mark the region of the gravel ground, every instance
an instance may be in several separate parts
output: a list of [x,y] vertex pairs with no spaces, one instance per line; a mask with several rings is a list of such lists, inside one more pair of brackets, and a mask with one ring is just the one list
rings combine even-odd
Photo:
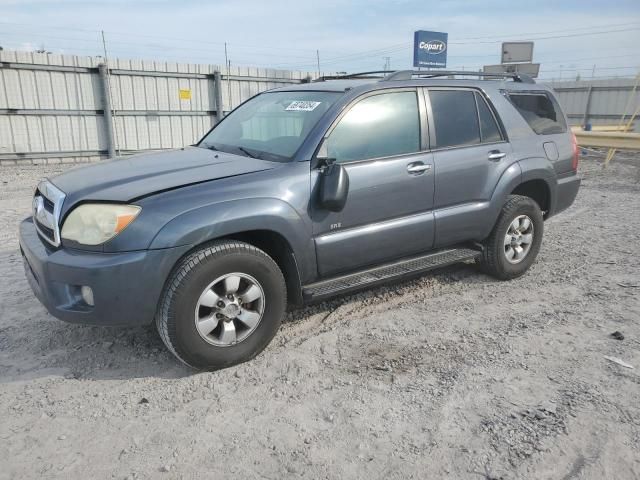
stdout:
[[[605,170],[593,159],[582,159],[583,186],[574,207],[545,224],[545,238],[538,260],[526,277],[502,284],[463,265],[406,282],[353,295],[291,313],[270,347],[252,362],[219,372],[194,374],[173,360],[152,328],[112,329],[64,324],[49,316],[32,294],[23,275],[16,234],[18,221],[29,213],[31,195],[37,179],[69,167],[56,166],[0,168],[0,435],[0,478],[284,478],[435,478],[480,479],[549,478],[640,479],[640,261],[637,253],[640,228],[640,156],[625,155]],[[637,368],[631,370],[604,358],[617,357]],[[613,331],[623,332],[623,341],[610,337]]]

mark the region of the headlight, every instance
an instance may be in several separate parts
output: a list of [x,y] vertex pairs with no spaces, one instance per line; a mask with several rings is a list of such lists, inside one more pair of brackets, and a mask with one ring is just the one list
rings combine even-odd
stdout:
[[122,231],[134,220],[142,208],[134,205],[106,204],[82,204],[74,209],[68,216],[63,225],[61,237],[66,240],[71,240],[86,245],[99,245],[114,237]]

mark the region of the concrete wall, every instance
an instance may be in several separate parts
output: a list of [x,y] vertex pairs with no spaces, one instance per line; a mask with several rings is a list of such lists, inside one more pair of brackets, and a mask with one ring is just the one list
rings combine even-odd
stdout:
[[[109,149],[109,123],[105,111],[106,84],[98,73],[98,65],[105,61],[101,58],[5,51],[0,51],[0,164],[71,162],[86,162],[106,157]],[[116,151],[123,154],[144,150],[175,148],[194,143],[215,123],[217,112],[216,98],[221,98],[223,112],[227,112],[258,92],[299,82],[314,73],[252,68],[232,67],[229,71],[217,65],[203,65],[135,60],[109,59],[110,73],[109,77],[111,108],[113,112],[113,140]],[[214,72],[221,72],[220,91],[217,96]]]

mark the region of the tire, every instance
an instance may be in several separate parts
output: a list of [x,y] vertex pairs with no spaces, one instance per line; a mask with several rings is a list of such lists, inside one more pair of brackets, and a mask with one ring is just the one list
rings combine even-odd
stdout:
[[277,264],[263,251],[249,244],[238,241],[219,241],[210,244],[190,254],[177,264],[165,285],[156,316],[157,330],[168,349],[185,364],[198,370],[215,370],[235,365],[251,359],[260,353],[270,342],[279,328],[286,309],[286,287],[283,275]]
[[[484,272],[500,280],[508,280],[516,278],[524,274],[534,262],[541,246],[544,227],[543,215],[538,204],[531,198],[518,195],[510,195],[507,200],[490,235],[484,242],[484,250],[480,264]],[[529,245],[518,241],[527,241],[529,232],[532,237]],[[511,243],[507,244],[507,233],[511,239]],[[531,228],[527,227],[527,219],[531,222]],[[523,250],[518,252],[518,245]],[[517,224],[517,229],[512,228]]]

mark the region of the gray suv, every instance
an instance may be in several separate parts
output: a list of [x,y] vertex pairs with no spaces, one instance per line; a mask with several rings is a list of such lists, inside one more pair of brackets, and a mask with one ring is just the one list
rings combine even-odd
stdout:
[[177,150],[119,158],[64,173],[39,183],[33,201],[33,215],[20,224],[20,245],[27,277],[35,294],[52,315],[65,321],[101,325],[137,325],[155,322],[165,345],[182,362],[199,369],[218,369],[248,360],[261,352],[275,335],[287,307],[297,306],[457,262],[476,261],[486,273],[505,281],[524,274],[533,263],[541,245],[545,220],[572,205],[581,182],[577,175],[578,148],[552,91],[524,76],[454,79],[465,72],[400,71],[359,74],[264,91],[243,103],[209,131],[197,145]]

